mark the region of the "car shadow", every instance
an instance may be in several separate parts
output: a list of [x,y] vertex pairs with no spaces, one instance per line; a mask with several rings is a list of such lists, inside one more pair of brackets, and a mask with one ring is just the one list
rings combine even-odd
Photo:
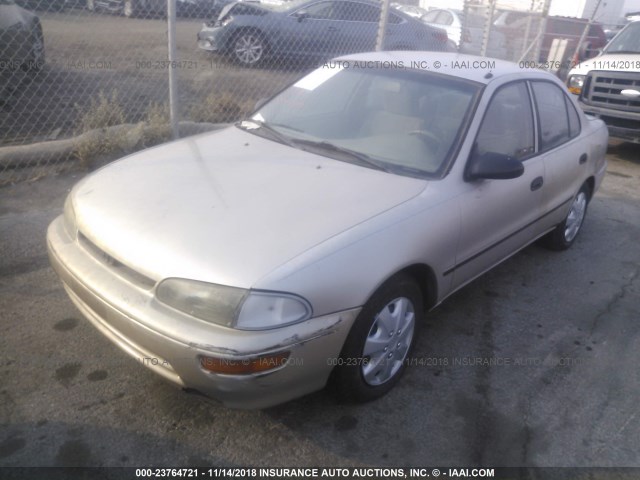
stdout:
[[636,143],[617,141],[619,140],[610,140],[607,152],[612,155],[613,155],[619,159],[631,162],[640,165],[640,144]]

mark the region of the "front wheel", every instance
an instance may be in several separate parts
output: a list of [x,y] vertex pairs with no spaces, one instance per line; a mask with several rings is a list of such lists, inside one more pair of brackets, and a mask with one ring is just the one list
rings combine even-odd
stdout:
[[24,64],[25,69],[31,72],[36,73],[41,71],[45,62],[45,55],[44,38],[40,24],[35,24],[32,28],[30,36],[31,46],[30,52],[25,65]]
[[341,399],[350,402],[363,402],[376,399],[384,395],[396,385],[405,369],[407,360],[415,342],[417,330],[423,315],[423,301],[421,291],[413,279],[406,275],[397,275],[389,280],[378,289],[365,305],[356,320],[347,338],[334,374],[334,381]]
[[235,37],[232,46],[232,52],[235,60],[245,66],[250,67],[258,65],[264,58],[266,51],[266,43],[262,35],[256,32],[247,31],[239,34]]
[[552,250],[566,250],[573,244],[581,229],[585,218],[590,196],[590,189],[587,184],[583,184],[577,195],[574,197],[571,208],[564,221],[542,239],[542,245]]
[[136,7],[134,3],[134,0],[125,0],[123,7],[123,15],[128,18],[133,18],[136,14]]

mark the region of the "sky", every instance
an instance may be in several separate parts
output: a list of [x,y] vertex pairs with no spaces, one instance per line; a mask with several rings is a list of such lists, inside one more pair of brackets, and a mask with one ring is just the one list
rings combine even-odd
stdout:
[[640,11],[640,0],[626,0],[623,12],[636,11]]

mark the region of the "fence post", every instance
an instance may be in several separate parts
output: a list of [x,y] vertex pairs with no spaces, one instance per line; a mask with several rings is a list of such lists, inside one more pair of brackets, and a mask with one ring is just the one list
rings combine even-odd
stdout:
[[176,47],[176,0],[167,0],[168,45],[169,77],[169,108],[171,133],[174,140],[179,138],[178,123],[179,108],[178,107],[177,68],[173,68],[177,60]]
[[390,0],[383,0],[381,6],[381,12],[377,37],[376,47],[376,51],[382,51],[387,27],[389,10],[390,6]]
[[483,31],[482,48],[481,46],[480,56],[486,56],[488,48],[491,32],[494,14],[495,12],[496,2],[495,0],[491,0],[489,5],[487,9],[485,9],[485,23]]
[[583,60],[580,59],[580,50],[582,45],[586,38],[589,33],[591,25],[593,24],[602,0],[598,0],[596,4],[595,8],[586,25],[580,37],[576,46],[576,49],[572,58],[576,58],[577,63],[579,63]]

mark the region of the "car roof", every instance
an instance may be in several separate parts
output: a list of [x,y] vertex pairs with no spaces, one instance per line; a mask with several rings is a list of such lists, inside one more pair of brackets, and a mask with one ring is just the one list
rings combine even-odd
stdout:
[[[485,84],[507,75],[529,73],[532,77],[541,75],[555,78],[554,76],[538,69],[521,68],[518,64],[504,60],[450,52],[414,51],[383,51],[348,55],[339,58],[343,61],[372,62],[389,62],[386,66],[381,64],[381,68],[401,68],[406,69],[425,70],[435,73],[453,76]],[[440,63],[438,69],[434,65],[435,61]]]

